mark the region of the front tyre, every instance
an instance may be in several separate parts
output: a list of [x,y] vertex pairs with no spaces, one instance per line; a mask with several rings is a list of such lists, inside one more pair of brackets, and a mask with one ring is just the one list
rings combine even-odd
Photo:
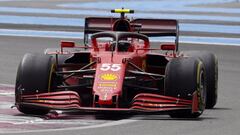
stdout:
[[199,59],[195,58],[174,58],[167,64],[165,72],[165,95],[167,96],[176,97],[184,99],[191,100],[194,92],[197,91],[199,96],[199,108],[200,112],[192,113],[192,110],[178,110],[170,113],[169,115],[174,118],[196,118],[200,116],[205,108],[206,98],[206,84],[205,75],[206,77],[204,66],[202,62]]
[[15,95],[15,99],[17,107],[18,110],[23,113],[27,114],[40,115],[44,115],[48,113],[50,109],[44,108],[40,108],[28,105],[22,104],[21,103],[21,96],[24,95],[28,95],[41,93],[45,93],[49,91],[50,91],[51,84],[52,80],[52,75],[54,68],[54,63],[52,57],[52,56],[41,54],[31,54],[27,53],[29,54],[25,54],[23,58],[18,67],[17,76],[16,75]]
[[218,96],[218,61],[216,55],[215,55],[212,53],[205,51],[186,51],[185,54],[190,56],[191,57],[196,57],[202,60],[205,66],[206,73],[207,87],[207,93],[206,108],[209,109],[213,108],[216,105]]

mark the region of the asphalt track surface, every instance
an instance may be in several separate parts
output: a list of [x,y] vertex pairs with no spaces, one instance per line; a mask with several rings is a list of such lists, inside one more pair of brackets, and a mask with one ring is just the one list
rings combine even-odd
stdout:
[[[210,110],[206,110],[202,116],[198,119],[173,119],[166,115],[154,115],[148,116],[144,115],[132,116],[126,116],[122,115],[110,116],[82,115],[62,117],[51,119],[46,119],[40,124],[36,122],[38,119],[42,121],[42,118],[34,116],[24,116],[15,109],[11,110],[8,116],[12,115],[14,119],[23,117],[26,119],[30,119],[33,122],[26,125],[19,123],[15,126],[16,130],[12,127],[11,123],[4,123],[0,118],[0,133],[7,134],[21,134],[26,135],[39,134],[66,135],[66,134],[73,135],[91,135],[95,134],[104,135],[143,135],[147,134],[152,135],[159,135],[163,134],[168,135],[228,135],[240,135],[240,101],[239,99],[240,93],[239,89],[240,85],[240,47],[236,46],[225,46],[193,44],[180,44],[180,50],[207,50],[217,54],[219,61],[219,87],[218,91],[219,95],[218,102],[215,108]],[[0,84],[10,84],[10,90],[12,90],[12,86],[15,82],[17,66],[24,54],[28,52],[42,53],[45,48],[52,47],[58,47],[60,40],[64,40],[59,38],[48,38],[26,37],[4,36],[0,36]],[[12,98],[8,98],[9,102],[13,103],[13,97],[9,96]],[[79,43],[82,41],[77,39],[73,40]],[[50,29],[61,29],[58,27],[53,27]],[[154,42],[153,46],[157,46],[159,44]],[[39,5],[44,7],[47,5],[41,4]],[[74,39],[65,39],[69,41]],[[10,27],[10,24],[5,26]],[[4,28],[4,25],[0,26]],[[3,98],[0,101],[3,102]],[[37,119],[35,122],[33,119]],[[67,122],[71,122],[68,125]]]

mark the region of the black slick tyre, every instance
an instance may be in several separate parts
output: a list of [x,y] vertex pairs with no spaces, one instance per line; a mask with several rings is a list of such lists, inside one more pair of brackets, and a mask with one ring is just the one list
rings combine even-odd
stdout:
[[54,66],[52,56],[41,54],[31,54],[27,53],[29,54],[25,54],[23,58],[18,67],[17,76],[16,75],[15,93],[15,97],[17,108],[20,112],[27,114],[40,115],[44,115],[48,113],[50,109],[36,107],[24,104],[21,104],[21,96],[24,95],[28,95],[41,93],[45,93],[49,91],[50,91],[52,75],[53,70]]
[[171,112],[170,113],[169,115],[174,118],[195,118],[199,117],[202,113],[205,107],[206,97],[206,88],[205,71],[203,63],[199,59],[189,57],[191,58],[175,58],[169,61],[169,62],[166,67],[165,74],[165,94],[166,96],[177,97],[183,99],[192,100],[192,96],[195,91],[199,92],[200,97],[200,101],[199,106],[200,111],[192,114],[192,110],[179,110]]
[[185,54],[190,56],[191,57],[197,57],[202,60],[205,66],[206,73],[207,87],[207,93],[206,108],[209,109],[213,108],[216,105],[218,96],[218,61],[216,55],[215,55],[212,53],[205,51],[186,51]]

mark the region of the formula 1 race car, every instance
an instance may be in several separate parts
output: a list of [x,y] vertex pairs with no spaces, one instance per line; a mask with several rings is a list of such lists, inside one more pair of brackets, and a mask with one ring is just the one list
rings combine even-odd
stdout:
[[[218,65],[216,56],[212,53],[199,51],[187,51],[181,52],[178,48],[178,24],[177,20],[156,19],[130,19],[125,16],[126,13],[134,13],[134,10],[124,9],[116,9],[111,12],[121,14],[120,18],[89,17],[85,19],[84,40],[84,45],[77,45],[73,42],[69,41],[62,41],[60,49],[46,49],[45,54],[25,54],[18,68],[15,91],[16,103],[17,109],[21,112],[26,114],[45,115],[51,110],[77,110],[81,112],[113,112],[136,113],[145,113],[150,114],[155,113],[164,114],[168,114],[172,117],[179,118],[184,118],[188,117],[195,118],[201,115],[205,108],[212,108],[216,105],[217,97]],[[161,42],[159,47],[155,47],[149,42],[149,37],[167,37],[174,37],[174,42]]]

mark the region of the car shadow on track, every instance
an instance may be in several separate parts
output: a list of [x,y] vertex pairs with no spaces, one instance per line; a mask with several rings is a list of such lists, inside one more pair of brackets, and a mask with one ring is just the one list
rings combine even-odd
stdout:
[[18,114],[13,115],[18,117],[33,118],[40,118],[44,120],[74,120],[78,119],[85,120],[100,120],[115,121],[125,119],[129,119],[134,116],[133,115],[129,115],[113,114],[64,114],[66,113],[60,114],[50,113],[46,115],[34,115]]
[[232,110],[232,108],[221,107],[210,109],[213,110],[224,110],[222,111],[228,110]]
[[55,112],[50,112],[50,113],[44,116],[39,116],[45,119],[62,119],[66,120],[75,119],[86,119],[103,120],[115,120],[128,119],[132,117],[132,115],[125,114],[119,113],[88,113],[84,112],[86,113],[80,112],[64,112],[60,114],[59,114]]
[[196,121],[211,120],[216,120],[220,118],[216,117],[211,117],[201,116],[198,118],[171,118],[170,116],[166,115],[150,115],[146,116],[140,116],[142,117],[137,119],[140,120],[148,120],[146,121],[150,120],[148,121],[156,120],[171,121]]
[[[53,111],[48,114],[43,116],[36,115],[32,115],[18,114],[14,116],[36,117],[38,117],[46,120],[57,119],[62,120],[81,119],[90,120],[88,119],[101,120],[117,120],[128,119],[147,120],[161,120],[188,121],[194,121],[211,120],[216,120],[219,118],[210,116],[206,115],[203,115],[198,118],[171,118],[170,116],[166,115],[159,115],[155,114],[151,115],[147,114],[146,115],[142,114],[135,114],[117,113],[99,113],[73,112],[67,112],[59,113],[55,111]],[[220,108],[214,108],[209,110],[216,111],[220,111],[233,110],[230,108],[222,108],[218,107]]]

